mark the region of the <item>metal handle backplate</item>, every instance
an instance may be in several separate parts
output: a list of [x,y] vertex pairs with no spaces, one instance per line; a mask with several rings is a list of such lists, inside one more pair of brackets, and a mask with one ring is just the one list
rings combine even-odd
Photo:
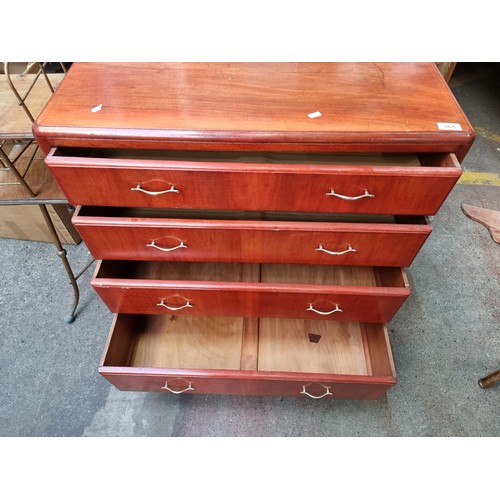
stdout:
[[364,194],[358,196],[352,197],[340,194],[335,192],[333,188],[330,190],[331,191],[326,193],[326,196],[331,196],[339,198],[345,200],[350,201],[354,201],[359,200],[365,198],[374,198],[375,196],[376,195],[370,193],[367,189],[364,190]]
[[162,389],[160,390],[166,390],[174,394],[179,394],[183,393],[187,391],[192,391],[196,390],[192,387],[192,382],[182,379],[179,380],[183,380],[189,384],[185,389],[179,390],[175,390],[168,387],[168,383],[173,381],[174,380],[166,381],[164,386],[160,388]]
[[183,299],[186,300],[186,304],[183,305],[178,307],[168,306],[170,305],[165,304],[164,299],[161,299],[160,303],[156,304],[156,306],[163,307],[169,310],[173,311],[177,311],[181,310],[185,308],[190,308],[194,307],[190,302],[188,299]]
[[314,308],[312,303],[310,303],[308,308],[305,310],[314,312],[320,315],[330,315],[337,312],[343,312],[343,309],[339,308],[340,307],[336,304],[334,309],[330,311],[324,311],[326,312],[320,311]]
[[188,248],[186,244],[182,241],[181,240],[180,244],[174,247],[170,248],[161,247],[157,245],[156,244],[154,240],[150,243],[145,245],[147,246],[145,247],[151,247],[164,252],[169,252],[182,248]]
[[322,395],[316,396],[313,395],[307,392],[306,387],[306,385],[302,386],[302,391],[299,393],[305,395],[313,399],[321,399],[327,396],[333,396],[333,395],[330,391],[330,386],[326,386],[322,384],[319,384],[326,390]]
[[161,195],[169,193],[177,193],[181,192],[172,185],[168,190],[158,191],[152,191],[146,190],[142,188],[140,183],[138,183],[136,187],[129,190],[134,191],[136,191],[141,192],[148,195],[153,196]]
[[319,244],[318,248],[314,249],[317,251],[321,251],[326,253],[330,255],[342,255],[351,252],[357,252],[357,250],[355,249],[349,244],[347,249],[342,251],[331,251],[324,248],[322,244]]

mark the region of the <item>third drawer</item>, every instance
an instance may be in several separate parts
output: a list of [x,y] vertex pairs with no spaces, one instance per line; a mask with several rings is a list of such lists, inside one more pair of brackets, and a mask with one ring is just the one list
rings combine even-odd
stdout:
[[406,274],[402,268],[383,268],[311,265],[222,263],[191,263],[124,261],[100,261],[92,279],[92,284],[111,312],[131,314],[166,314],[292,318],[318,320],[356,321],[378,323],[389,322],[410,293]]

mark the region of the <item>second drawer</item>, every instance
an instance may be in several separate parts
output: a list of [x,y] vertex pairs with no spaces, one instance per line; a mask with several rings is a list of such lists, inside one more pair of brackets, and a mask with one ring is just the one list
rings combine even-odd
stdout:
[[104,260],[144,260],[190,262],[237,262],[315,264],[369,266],[408,267],[431,232],[431,226],[423,216],[409,217],[357,218],[341,220],[334,215],[318,219],[314,214],[291,214],[296,220],[287,218],[289,214],[267,214],[235,212],[209,213],[150,212],[146,210],[105,207],[79,207],[72,220],[95,259]]
[[269,264],[151,262],[132,261],[104,261],[99,263],[91,283],[109,309],[115,313],[140,314],[174,314],[289,318],[384,323],[389,322],[410,293],[404,269],[398,268],[385,268],[303,265]]

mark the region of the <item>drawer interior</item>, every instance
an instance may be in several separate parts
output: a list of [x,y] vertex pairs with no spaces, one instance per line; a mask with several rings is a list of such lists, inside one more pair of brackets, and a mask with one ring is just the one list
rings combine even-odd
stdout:
[[131,219],[175,219],[198,220],[223,220],[266,221],[288,221],[311,222],[339,222],[394,223],[397,217],[390,215],[368,214],[348,214],[326,213],[294,212],[237,211],[226,211],[156,208],[121,207],[81,206],[78,212],[78,217],[102,217]]
[[55,151],[54,156],[87,158],[92,159],[119,159],[176,161],[208,163],[296,164],[337,165],[364,165],[387,166],[421,166],[418,155],[411,153],[293,153],[255,152],[190,151],[129,149],[119,148],[78,148],[60,147]]
[[421,166],[444,167],[457,167],[459,164],[454,154],[446,153],[418,153],[392,152],[363,152],[291,153],[270,152],[262,151],[252,152],[230,151],[198,151],[130,149],[120,148],[83,148],[59,147],[53,151],[52,156],[66,158],[76,158],[92,160],[120,159],[127,160],[151,160],[181,162],[196,162],[201,164],[248,163],[257,168],[259,164],[266,165],[272,164],[277,165],[295,164],[300,165],[346,165],[398,167],[416,167]]
[[171,219],[180,220],[248,221],[285,222],[328,222],[351,223],[388,224],[406,224],[429,225],[425,216],[398,215],[368,214],[350,214],[295,212],[268,212],[246,211],[221,211],[199,210],[166,209],[123,207],[80,206],[75,214],[80,220],[98,218],[120,219],[134,222]]
[[394,376],[394,367],[385,325],[328,321],[320,323],[308,320],[181,316],[159,315],[117,315],[103,360],[103,367],[121,367],[171,369],[250,370],[264,371],[381,376]]
[[356,266],[302,265],[290,264],[264,264],[213,262],[180,262],[158,261],[105,261],[101,262],[95,274],[95,280],[107,280],[111,279],[122,280],[222,282],[272,283],[315,285],[372,287],[408,287],[404,271],[400,268]]

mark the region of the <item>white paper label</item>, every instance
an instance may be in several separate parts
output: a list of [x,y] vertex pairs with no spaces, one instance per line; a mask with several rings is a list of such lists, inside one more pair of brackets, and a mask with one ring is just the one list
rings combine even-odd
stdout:
[[309,114],[308,113],[308,117],[312,119],[317,118],[321,116],[321,112],[317,111]]
[[462,129],[461,125],[458,123],[448,123],[438,122],[437,125],[440,130],[448,130],[461,131]]

